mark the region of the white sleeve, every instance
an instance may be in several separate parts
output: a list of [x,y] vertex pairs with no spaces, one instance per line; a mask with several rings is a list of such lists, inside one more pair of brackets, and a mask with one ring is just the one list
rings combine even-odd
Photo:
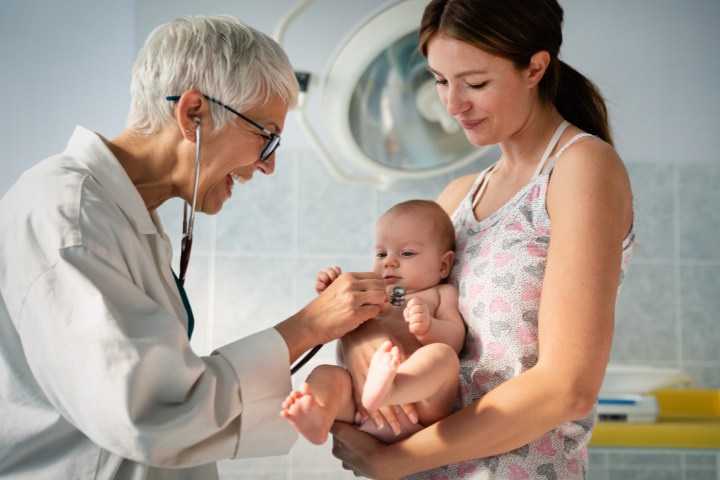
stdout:
[[290,391],[289,356],[284,340],[274,330],[262,332],[224,347],[217,354],[201,358],[192,353],[185,329],[177,317],[151,298],[125,274],[82,246],[63,250],[62,258],[34,282],[25,299],[18,325],[22,343],[31,370],[53,406],[72,424],[102,448],[120,456],[151,465],[178,467],[192,466],[244,455],[274,455],[286,453],[296,438],[295,432],[287,423],[278,421],[282,401]]
[[275,329],[271,328],[218,349],[218,353],[227,359],[235,370],[240,384],[240,392],[243,409],[238,447],[234,457],[250,457],[286,454],[297,439],[297,432],[286,419],[280,418],[280,406],[290,392],[289,387],[290,383],[289,354],[284,340]]

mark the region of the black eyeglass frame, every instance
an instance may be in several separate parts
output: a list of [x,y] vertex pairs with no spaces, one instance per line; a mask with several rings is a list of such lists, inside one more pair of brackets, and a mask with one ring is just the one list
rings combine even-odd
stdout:
[[[263,148],[259,157],[260,161],[265,162],[276,150],[280,145],[282,136],[269,130],[236,110],[228,105],[216,99],[205,94],[203,95],[207,100],[220,106],[226,109],[252,125],[256,128],[264,133],[268,137],[268,141]],[[165,96],[166,101],[178,101],[181,97],[178,95]]]

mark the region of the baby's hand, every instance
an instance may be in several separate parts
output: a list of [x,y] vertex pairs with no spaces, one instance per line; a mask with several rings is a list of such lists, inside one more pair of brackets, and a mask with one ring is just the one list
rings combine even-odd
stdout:
[[339,266],[333,266],[326,269],[322,271],[318,272],[316,279],[316,291],[318,294],[325,290],[328,286],[340,276],[342,272]]
[[431,317],[429,309],[427,305],[417,298],[411,298],[408,302],[403,314],[406,322],[411,333],[417,336],[427,334],[430,328]]

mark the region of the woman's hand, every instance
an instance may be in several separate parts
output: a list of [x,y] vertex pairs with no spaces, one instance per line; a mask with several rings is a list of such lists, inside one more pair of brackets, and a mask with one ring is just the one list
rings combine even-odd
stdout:
[[381,457],[390,446],[386,445],[370,435],[360,431],[353,426],[342,422],[335,422],[330,430],[333,437],[333,455],[340,460],[344,469],[352,471],[355,475],[380,480],[394,480],[400,477],[392,472],[392,464],[385,472],[381,465]]

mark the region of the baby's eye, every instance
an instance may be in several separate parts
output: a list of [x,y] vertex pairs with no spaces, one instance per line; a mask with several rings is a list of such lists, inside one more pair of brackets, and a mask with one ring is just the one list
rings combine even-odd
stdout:
[[381,259],[386,257],[387,255],[387,253],[385,252],[377,252],[375,257]]
[[415,252],[407,251],[401,253],[401,256],[406,257],[406,258],[411,257],[415,255]]

